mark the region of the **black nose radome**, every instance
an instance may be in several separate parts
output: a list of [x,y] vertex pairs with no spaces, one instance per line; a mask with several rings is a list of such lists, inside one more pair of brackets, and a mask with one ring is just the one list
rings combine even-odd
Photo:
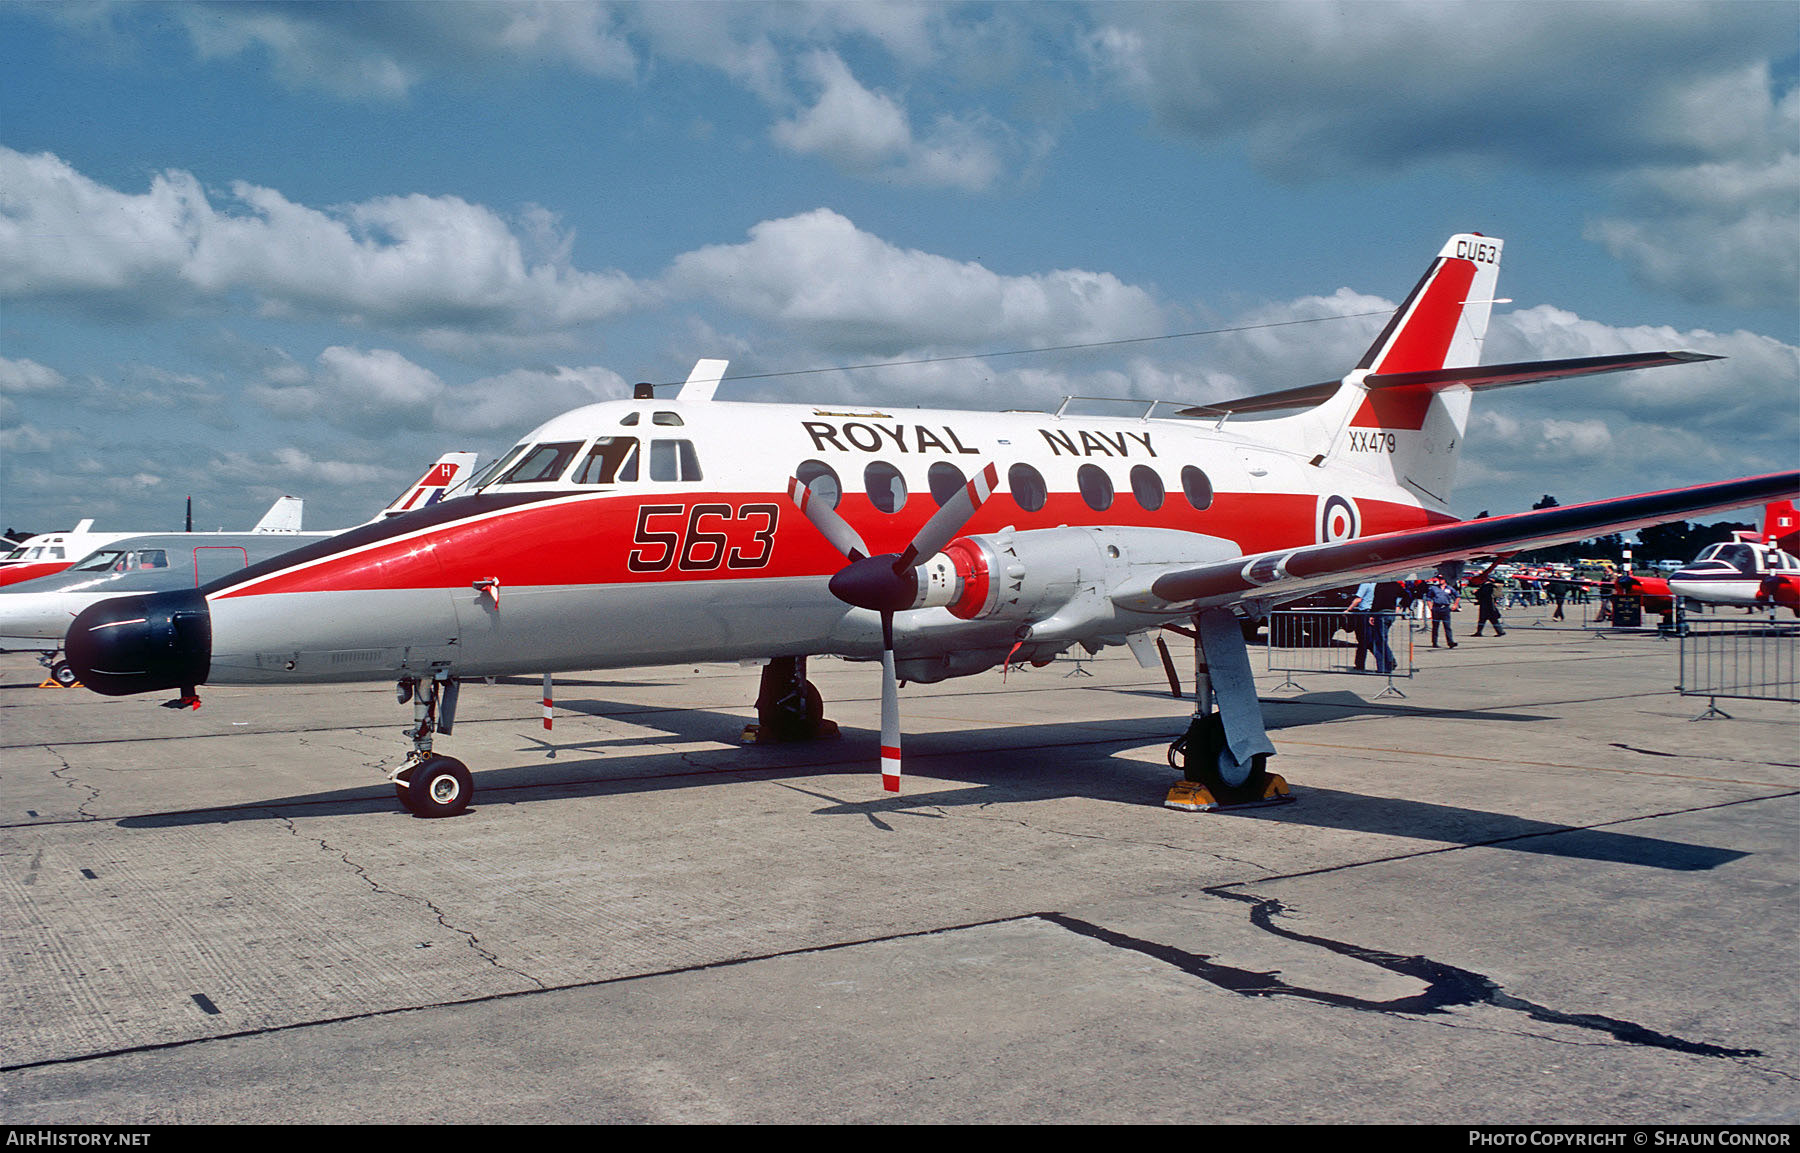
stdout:
[[190,589],[114,598],[93,604],[76,616],[63,645],[70,665],[85,686],[104,695],[116,696],[170,689],[190,689],[204,682],[209,674],[212,636],[211,619],[205,599],[197,590]]

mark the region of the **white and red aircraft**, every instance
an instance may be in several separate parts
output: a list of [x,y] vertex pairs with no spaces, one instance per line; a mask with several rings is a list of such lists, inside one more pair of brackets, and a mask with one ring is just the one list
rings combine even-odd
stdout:
[[[1493,298],[1502,242],[1467,233],[1451,238],[1360,363],[1340,381],[1159,417],[1154,404],[1132,419],[1053,413],[993,413],[714,401],[726,362],[704,359],[672,400],[650,394],[578,408],[539,427],[449,500],[300,550],[200,588],[99,602],[76,618],[65,644],[85,685],[109,696],[176,688],[193,705],[199,684],[277,684],[394,679],[415,708],[411,755],[390,775],[403,802],[421,817],[458,813],[473,793],[467,767],[432,750],[433,733],[450,733],[461,678],[712,660],[768,659],[758,715],[766,736],[805,736],[826,723],[803,662],[812,653],[884,661],[881,759],[886,787],[899,788],[899,681],[936,681],[1020,661],[1047,661],[1070,647],[1127,644],[1148,664],[1156,629],[1189,620],[1204,657],[1182,781],[1168,802],[1184,809],[1285,797],[1286,783],[1265,769],[1270,755],[1238,617],[1319,589],[1451,560],[1558,542],[1767,501],[1800,489],[1797,472],[1460,522],[1447,505],[1473,391],[1541,380],[1716,358],[1678,351],[1476,368]],[[1305,406],[1289,417],[1234,423],[1227,415]]]
[[1766,506],[1762,533],[1739,531],[1735,540],[1708,546],[1694,562],[1668,577],[1667,588],[1671,595],[1708,603],[1772,609],[1782,606],[1800,617],[1800,561],[1792,550],[1800,545],[1800,528],[1792,501],[1780,501]]

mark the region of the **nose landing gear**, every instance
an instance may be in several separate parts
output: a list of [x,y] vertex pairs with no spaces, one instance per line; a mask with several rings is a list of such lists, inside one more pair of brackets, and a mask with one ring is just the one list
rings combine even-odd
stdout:
[[397,683],[397,697],[403,703],[410,699],[414,703],[415,724],[407,731],[414,747],[409,757],[390,775],[398,799],[419,818],[451,817],[467,809],[474,792],[471,773],[461,761],[431,752],[433,733],[451,734],[460,683],[445,671],[437,671],[430,678],[404,677]]

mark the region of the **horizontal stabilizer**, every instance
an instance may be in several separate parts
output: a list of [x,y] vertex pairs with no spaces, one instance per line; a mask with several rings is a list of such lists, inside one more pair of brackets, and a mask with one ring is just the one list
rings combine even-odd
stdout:
[[1800,473],[1792,471],[1687,488],[1446,524],[1253,555],[1165,574],[1152,583],[1153,596],[1170,605],[1209,605],[1263,598],[1278,603],[1315,591],[1406,572],[1447,561],[1505,553],[1579,540],[1610,532],[1624,532],[1689,516],[1717,513],[1791,497],[1800,490]]
[[[1686,351],[1657,352],[1526,362],[1510,364],[1368,375],[1360,382],[1368,390],[1411,388],[1443,389],[1462,384],[1476,391],[1544,381],[1722,359],[1715,355]],[[1178,415],[1201,417],[1289,410],[1318,404],[1335,395],[1343,382],[1332,381],[1180,410]]]

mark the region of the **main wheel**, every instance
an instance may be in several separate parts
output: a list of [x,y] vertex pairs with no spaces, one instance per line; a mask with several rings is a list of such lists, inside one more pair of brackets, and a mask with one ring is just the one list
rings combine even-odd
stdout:
[[464,763],[446,756],[432,755],[406,774],[407,784],[397,786],[396,791],[407,808],[420,818],[435,818],[453,816],[463,811],[470,802],[473,792],[472,777]]
[[57,684],[65,688],[73,686],[77,681],[77,675],[70,665],[65,659],[52,665],[51,670],[51,676]]

